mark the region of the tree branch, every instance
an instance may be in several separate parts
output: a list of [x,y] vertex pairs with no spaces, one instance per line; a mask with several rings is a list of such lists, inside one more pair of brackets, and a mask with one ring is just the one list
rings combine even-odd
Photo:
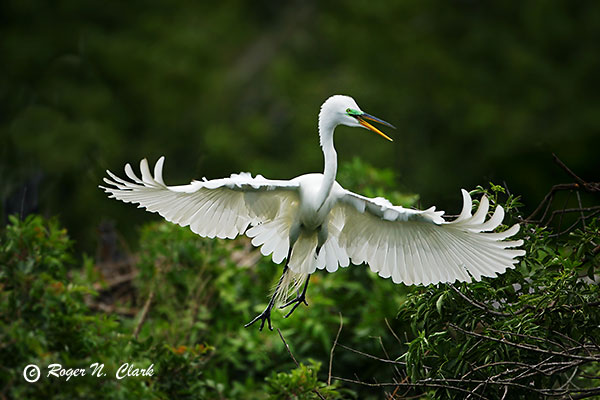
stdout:
[[[291,350],[279,328],[277,328],[277,330],[281,339],[285,346],[290,356],[296,365],[296,366],[300,366],[298,362],[291,351]],[[327,400],[320,393],[316,388],[312,390],[321,400]]]
[[502,338],[502,339],[497,338],[489,336],[466,330],[454,324],[450,323],[449,322],[449,326],[467,335],[501,343],[518,348],[525,350],[533,351],[544,354],[558,356],[562,357],[595,362],[600,362],[600,355],[596,357],[592,356],[586,356],[574,354],[570,354],[565,352],[558,352],[550,350],[543,349],[536,346],[526,345],[521,344],[508,341]]
[[328,375],[328,379],[327,384],[331,386],[331,380],[332,366],[334,351],[338,341],[341,332],[343,327],[343,320],[341,312],[339,314],[340,320],[340,324],[338,329],[337,334],[331,349],[330,353],[329,366]]
[[133,333],[134,338],[137,340],[140,330],[146,319],[149,311],[150,306],[154,296],[154,288],[152,288],[142,310],[141,314],[140,319],[137,324]]

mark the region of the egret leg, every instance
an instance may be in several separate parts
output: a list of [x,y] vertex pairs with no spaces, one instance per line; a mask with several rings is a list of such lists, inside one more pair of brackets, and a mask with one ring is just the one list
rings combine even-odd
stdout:
[[278,282],[275,290],[265,310],[248,323],[243,326],[247,328],[259,320],[262,321],[260,326],[259,331],[262,331],[266,321],[267,321],[269,330],[273,331],[271,320],[271,311],[274,305],[275,301],[275,297],[280,288],[281,285],[287,271],[292,249],[291,245],[287,257],[283,270],[282,274]]
[[[303,293],[298,292],[296,298],[287,302],[287,303],[279,307],[281,309],[285,308],[293,304],[292,308],[283,318],[288,318],[302,302],[307,306],[309,305],[306,301],[306,293],[310,278],[310,273],[306,279],[302,292]],[[326,230],[321,226],[319,229],[319,240],[314,257],[316,262],[320,253],[322,246],[326,239],[327,236],[322,236],[323,232],[326,235]]]
[[301,294],[299,293],[296,298],[279,307],[283,309],[293,304],[294,304],[292,308],[284,317],[284,318],[288,318],[295,310],[299,305],[303,303],[307,306],[309,305],[306,301],[306,293],[310,278],[310,274],[309,274],[306,280]]

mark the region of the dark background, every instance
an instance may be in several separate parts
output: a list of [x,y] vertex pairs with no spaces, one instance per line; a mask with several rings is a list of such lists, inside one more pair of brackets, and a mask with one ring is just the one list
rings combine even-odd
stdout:
[[335,139],[341,163],[358,156],[374,166],[394,169],[399,190],[421,194],[421,206],[437,205],[451,213],[459,212],[461,197],[458,190],[493,181],[522,196],[527,210],[535,207],[552,184],[570,180],[551,160],[553,151],[584,179],[594,180],[598,172],[600,36],[600,2],[544,1],[510,2],[451,1],[346,1],[246,2],[146,1],[108,2],[71,0],[52,2],[30,0],[0,2],[0,192],[3,213],[39,211],[47,215],[58,215],[80,247],[93,252],[100,222],[111,219],[129,237],[141,222],[154,217],[108,198],[97,188],[107,168],[120,174],[124,163],[166,155],[165,177],[168,184],[188,183],[192,178],[228,176],[231,172],[250,171],[272,178],[288,178],[322,169],[322,156],[318,145],[316,123],[320,104],[333,93],[353,95],[362,109],[397,125],[398,131],[386,130],[395,140],[392,144],[364,130],[339,127]]

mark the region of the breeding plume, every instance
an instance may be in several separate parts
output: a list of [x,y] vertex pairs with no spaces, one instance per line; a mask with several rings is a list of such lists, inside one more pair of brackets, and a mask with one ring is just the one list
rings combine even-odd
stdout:
[[366,128],[391,141],[392,140],[369,122],[375,122],[394,128],[390,124],[362,111],[350,96],[335,95],[326,100],[320,111],[318,125],[321,146],[324,156],[324,172],[303,175],[290,180],[269,180],[260,175],[253,177],[248,173],[232,174],[229,178],[195,181],[187,185],[167,186],[162,177],[164,157],[158,159],[152,175],[146,158],[140,162],[141,177],[137,176],[129,164],[125,165],[125,173],[129,180],[125,180],[108,171],[107,187],[101,187],[112,197],[158,213],[167,220],[189,228],[202,237],[234,238],[240,234],[246,234],[265,256],[272,255],[272,260],[278,264],[286,260],[281,277],[266,309],[245,326],[261,320],[260,331],[267,322],[272,331],[270,313],[275,304],[281,304],[281,308],[292,306],[286,318],[302,303],[307,304],[305,298],[310,275],[320,268],[334,273],[339,267],[367,263],[372,271],[397,283],[428,285],[445,282],[480,280],[483,276],[492,277],[512,267],[526,251],[514,248],[523,244],[521,240],[505,241],[519,231],[517,224],[501,232],[492,232],[501,224],[505,212],[499,205],[488,220],[489,200],[482,196],[478,210],[473,214],[471,196],[463,189],[463,210],[456,219],[447,222],[442,216],[444,211],[409,209],[394,205],[384,198],[370,198],[348,191],[336,182],[337,160],[333,137],[337,125]]

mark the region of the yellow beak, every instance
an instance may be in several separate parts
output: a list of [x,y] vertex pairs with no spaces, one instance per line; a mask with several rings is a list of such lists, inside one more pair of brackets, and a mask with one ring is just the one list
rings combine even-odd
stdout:
[[368,119],[380,123],[390,127],[395,128],[394,126],[380,119],[365,113],[355,117],[359,123],[359,124],[372,131],[378,134],[388,140],[393,141],[392,139],[375,127],[365,120]]

